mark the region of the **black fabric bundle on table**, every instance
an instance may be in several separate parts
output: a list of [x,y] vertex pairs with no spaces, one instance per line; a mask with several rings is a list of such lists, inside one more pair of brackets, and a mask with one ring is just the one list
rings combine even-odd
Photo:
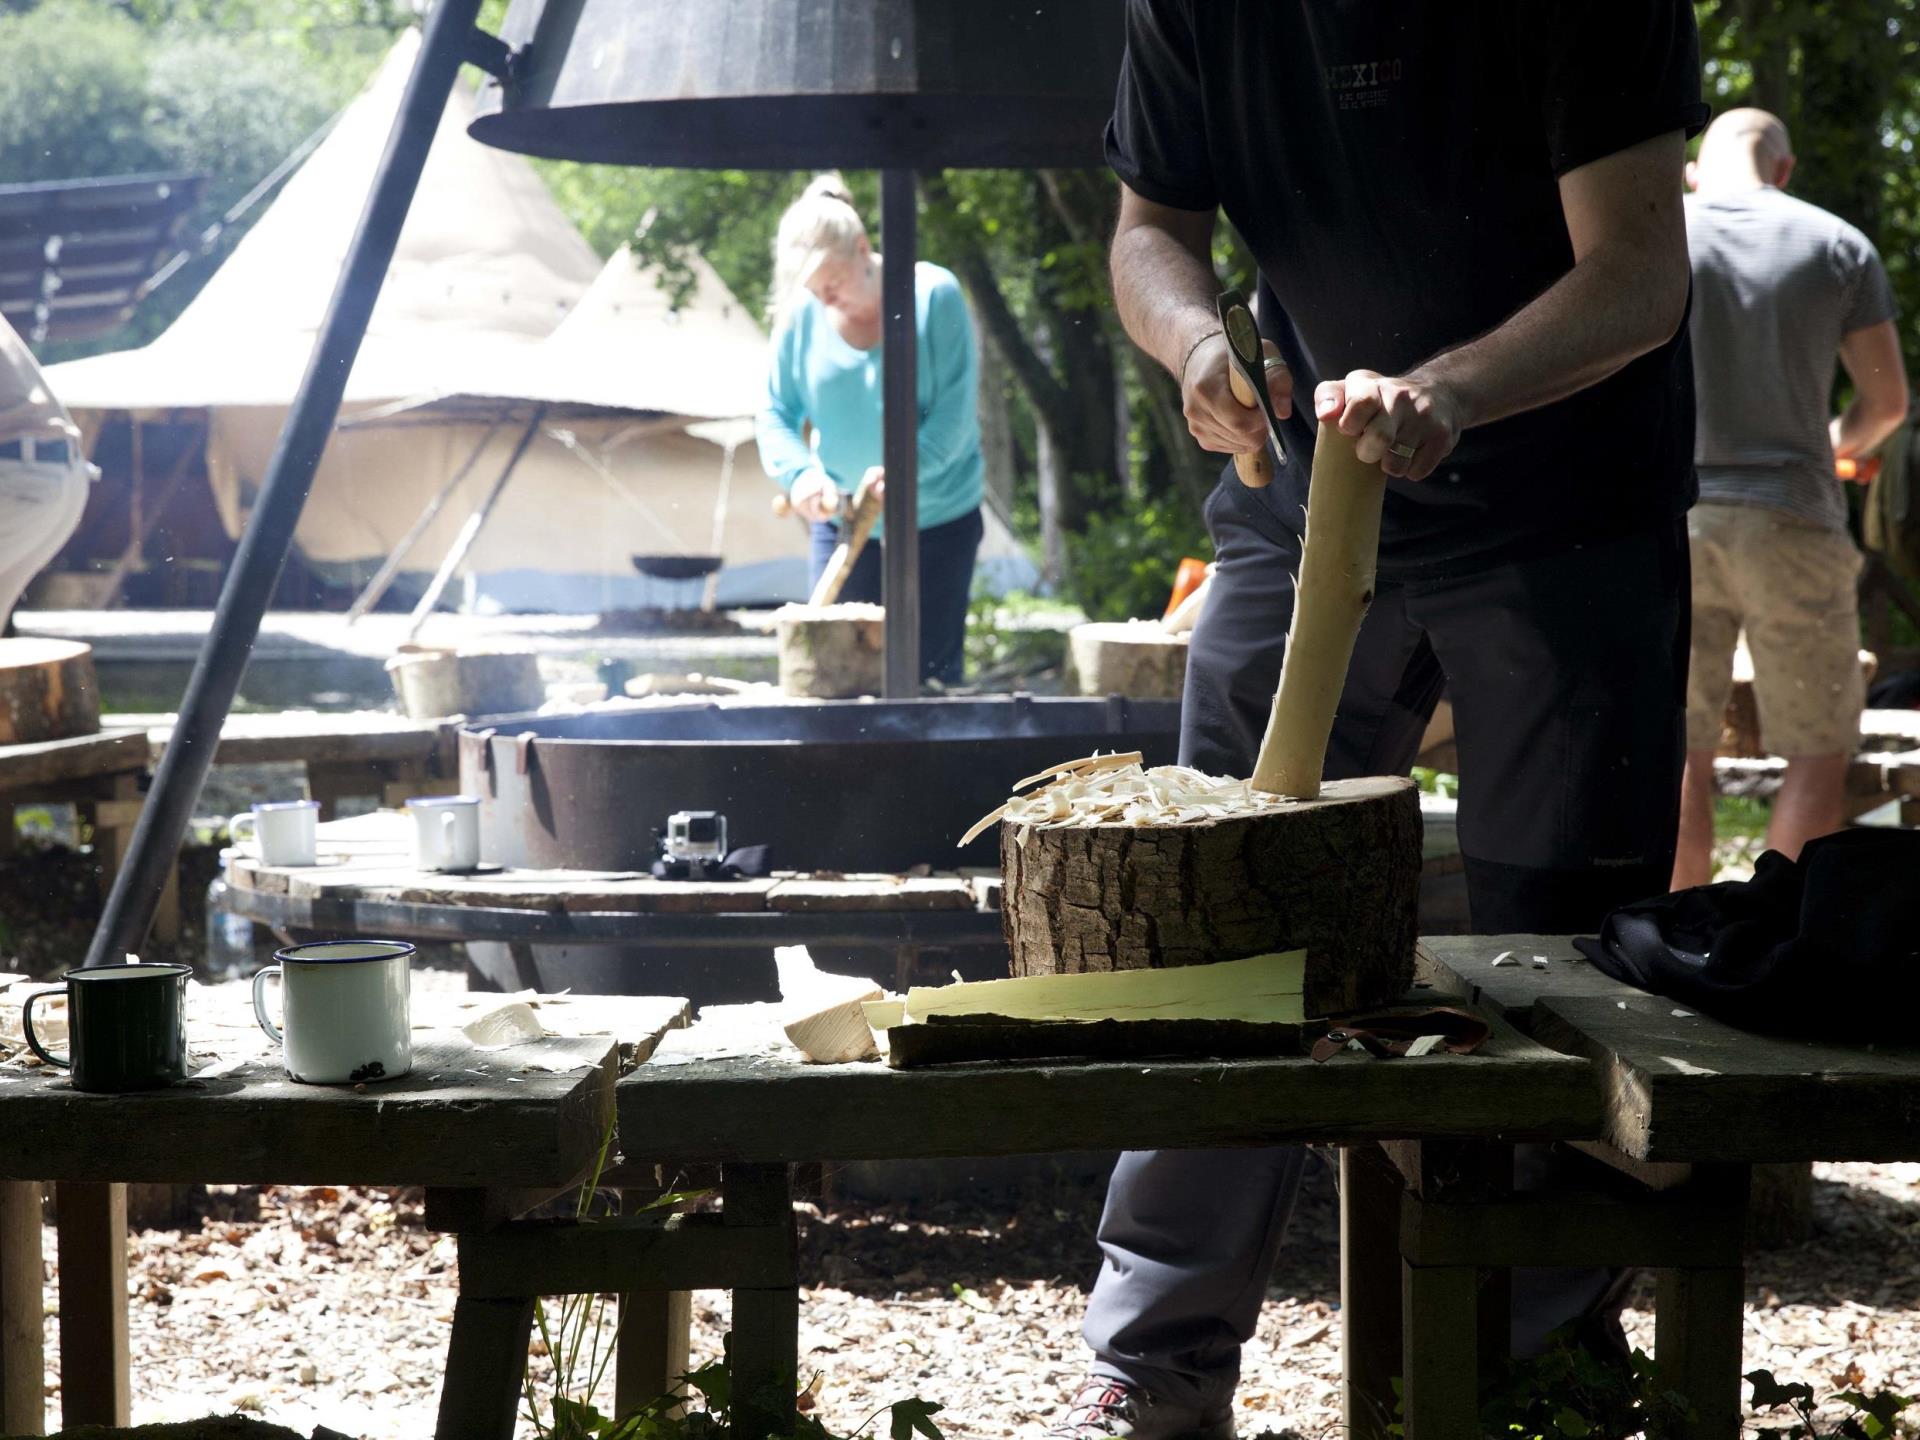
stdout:
[[1753,880],[1703,886],[1631,904],[1606,917],[1599,940],[1577,939],[1580,951],[1606,974],[1749,1030],[1846,1040],[1915,1039],[1920,1029],[1920,831],[1859,828],[1810,841],[1797,862],[1770,850],[1760,857]]

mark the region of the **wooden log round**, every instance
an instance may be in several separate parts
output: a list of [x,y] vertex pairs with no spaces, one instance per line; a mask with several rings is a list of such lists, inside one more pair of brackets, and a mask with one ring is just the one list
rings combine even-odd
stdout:
[[1076,692],[1085,696],[1121,695],[1136,698],[1180,698],[1183,692],[1188,650],[1188,635],[1173,633],[1157,621],[1131,621],[1123,622],[1088,622],[1069,631],[1069,656]]
[[27,744],[93,734],[99,731],[99,693],[90,646],[79,642],[31,637],[0,638],[0,745]]
[[1003,922],[1015,976],[1206,964],[1299,947],[1307,951],[1304,1002],[1307,1015],[1332,1014],[1393,1002],[1412,980],[1421,849],[1421,821],[1416,787],[1405,777],[1371,777],[1325,783],[1319,797],[1259,813],[1175,826],[1146,827],[1112,824],[1029,830],[1022,844],[1017,823],[1002,822]]
[[531,650],[459,651],[436,648],[404,650],[386,663],[403,712],[411,718],[433,718],[456,715],[505,714],[539,708],[546,696],[536,656]]
[[845,603],[819,607],[790,605],[775,613],[780,689],[789,696],[829,699],[881,694],[884,687],[884,608],[873,604]]

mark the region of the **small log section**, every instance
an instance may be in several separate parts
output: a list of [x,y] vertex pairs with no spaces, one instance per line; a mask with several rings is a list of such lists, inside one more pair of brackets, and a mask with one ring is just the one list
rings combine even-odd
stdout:
[[39,638],[19,637],[0,640],[0,745],[27,744],[94,734],[99,730],[99,695],[91,647],[83,643]]
[[462,653],[444,649],[411,648],[389,660],[387,667],[403,712],[414,719],[461,715],[499,714],[537,709],[546,698],[536,656],[530,651],[475,651]]
[[784,606],[776,615],[779,681],[782,691],[789,696],[828,699],[880,694],[884,684],[884,609],[876,604],[850,603],[821,606]]
[[1202,965],[1297,947],[1307,952],[1303,1008],[1311,1017],[1393,1002],[1412,981],[1422,831],[1417,790],[1405,777],[1371,777],[1327,783],[1316,799],[1269,811],[1174,826],[1143,827],[1116,823],[1041,830],[1002,821],[1003,919],[1014,976]]
[[1188,634],[1171,632],[1163,623],[1154,621],[1088,622],[1069,631],[1069,655],[1076,694],[1095,697],[1116,694],[1136,698],[1180,698],[1183,692],[1188,652]]
[[1359,629],[1373,597],[1385,477],[1379,466],[1360,461],[1354,439],[1323,423],[1318,430],[1309,497],[1306,533],[1292,619],[1273,707],[1252,778],[1256,790],[1310,799],[1319,793],[1327,744]]

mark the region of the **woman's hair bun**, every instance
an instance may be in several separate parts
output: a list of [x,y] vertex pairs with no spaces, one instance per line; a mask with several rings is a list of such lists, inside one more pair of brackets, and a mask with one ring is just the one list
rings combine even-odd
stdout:
[[803,192],[802,200],[821,198],[837,200],[851,207],[854,203],[851,192],[844,179],[837,170],[817,174]]

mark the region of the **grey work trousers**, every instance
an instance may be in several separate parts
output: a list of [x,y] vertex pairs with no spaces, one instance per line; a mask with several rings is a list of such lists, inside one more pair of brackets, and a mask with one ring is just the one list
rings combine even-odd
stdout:
[[[1688,576],[1685,528],[1671,521],[1635,534],[1461,573],[1381,582],[1358,643],[1328,753],[1328,776],[1406,773],[1442,688],[1452,692],[1463,777],[1459,827],[1474,929],[1480,933],[1563,933],[1593,929],[1613,907],[1667,889],[1677,818],[1688,637]],[[1128,1380],[1167,1402],[1211,1408],[1227,1402],[1237,1381],[1240,1346],[1251,1337],[1304,1165],[1300,1147],[1250,1150],[1127,1152],[1114,1172],[1098,1236],[1104,1259],[1082,1326],[1099,1375]],[[1230,476],[1207,507],[1219,562],[1207,606],[1192,639],[1183,716],[1182,761],[1212,773],[1248,774],[1277,678],[1291,611],[1299,542],[1275,530]],[[1582,1316],[1616,1288],[1605,1270],[1516,1272],[1513,1338],[1517,1354],[1537,1351],[1550,1331]],[[1523,1147],[1515,1168],[1521,1189],[1543,1184],[1555,1163],[1543,1147]]]

